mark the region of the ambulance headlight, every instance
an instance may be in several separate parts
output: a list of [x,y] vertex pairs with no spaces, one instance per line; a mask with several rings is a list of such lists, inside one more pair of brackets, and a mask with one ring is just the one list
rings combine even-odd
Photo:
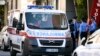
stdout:
[[31,39],[30,38],[29,43],[32,47],[37,47],[38,45],[37,40],[35,39]]
[[32,44],[30,45],[35,44],[36,45],[37,44],[37,40],[35,39],[31,39],[30,41],[29,39],[29,44]]
[[66,37],[71,37],[71,35],[70,31],[69,31],[65,33],[66,35]]

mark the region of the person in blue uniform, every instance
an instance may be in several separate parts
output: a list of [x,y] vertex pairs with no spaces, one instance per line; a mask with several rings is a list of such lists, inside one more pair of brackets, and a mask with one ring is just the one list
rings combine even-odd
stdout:
[[73,42],[73,50],[77,47],[78,41],[78,37],[79,29],[79,25],[77,21],[77,17],[75,16],[76,17],[72,17],[74,18],[69,21],[70,25],[71,35]]
[[82,18],[82,21],[80,25],[79,30],[81,41],[84,36],[85,38],[84,42],[81,43],[84,45],[87,39],[87,35],[88,25],[85,18]]
[[95,17],[92,16],[91,19],[91,23],[89,29],[90,35],[97,29],[96,20],[95,22]]
[[76,47],[77,47],[78,43],[79,32],[79,28],[80,24],[77,19],[77,17],[76,15],[73,19],[74,29],[74,34]]

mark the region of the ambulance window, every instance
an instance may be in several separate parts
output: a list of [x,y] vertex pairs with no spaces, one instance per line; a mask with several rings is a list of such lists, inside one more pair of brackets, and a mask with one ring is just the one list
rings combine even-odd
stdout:
[[63,29],[63,30],[67,29],[68,26],[67,23],[66,15],[62,13],[54,13],[48,12],[50,13],[45,12],[47,13],[39,12],[34,13],[36,12],[32,13],[33,12],[27,12],[26,14],[25,12],[27,26],[30,28],[35,29],[59,29],[59,30]]
[[14,16],[13,21],[13,27],[17,28],[16,27],[16,26],[18,22],[18,21]]
[[20,15],[19,22],[17,26],[17,27],[21,27],[21,30],[24,30],[24,24],[22,22],[23,16],[22,12]]

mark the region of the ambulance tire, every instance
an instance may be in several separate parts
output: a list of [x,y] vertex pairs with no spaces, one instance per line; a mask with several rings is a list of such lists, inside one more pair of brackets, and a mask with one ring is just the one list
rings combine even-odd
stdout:
[[5,44],[3,40],[2,43],[1,50],[6,51],[7,51],[8,48]]
[[22,56],[29,56],[28,50],[26,48],[24,44],[22,44]]
[[10,56],[16,56],[17,53],[18,52],[14,50],[12,45],[11,47],[10,45]]
[[[30,55],[33,56],[42,56],[42,55],[37,55],[33,54],[35,55]],[[46,56],[44,54],[43,56]]]
[[65,56],[72,56],[70,55],[62,55]]
[[77,56],[77,53],[74,53],[74,56]]

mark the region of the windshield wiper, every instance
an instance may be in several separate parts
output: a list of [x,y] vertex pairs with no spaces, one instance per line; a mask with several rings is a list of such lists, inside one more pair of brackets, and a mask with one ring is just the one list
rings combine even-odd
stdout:
[[41,26],[41,28],[37,26],[33,25],[27,25],[29,28],[34,29],[48,29],[48,30],[53,29],[60,30],[64,30],[68,28],[66,27],[67,28],[62,28],[54,27],[50,27],[42,28]]
[[53,29],[60,30],[64,30],[68,28],[60,28],[56,27],[50,28],[52,27],[48,28],[39,28],[42,29]]
[[35,29],[41,29],[37,26],[31,25],[26,25],[30,28]]

